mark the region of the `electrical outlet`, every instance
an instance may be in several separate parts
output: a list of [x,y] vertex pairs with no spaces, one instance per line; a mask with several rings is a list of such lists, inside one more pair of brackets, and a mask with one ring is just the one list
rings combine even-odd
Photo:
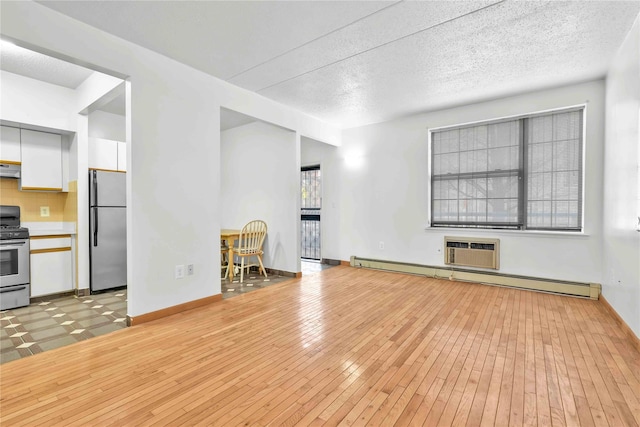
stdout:
[[40,209],[40,216],[43,217],[49,217],[50,215],[50,210],[49,206],[41,206]]
[[379,248],[380,250],[384,250],[385,246],[384,242],[382,241],[380,241],[379,244]]
[[194,274],[194,265],[192,264],[188,264],[187,267],[187,275],[191,276],[192,275]]
[[184,274],[185,270],[184,265],[176,265],[175,268],[175,279],[180,279],[184,278]]

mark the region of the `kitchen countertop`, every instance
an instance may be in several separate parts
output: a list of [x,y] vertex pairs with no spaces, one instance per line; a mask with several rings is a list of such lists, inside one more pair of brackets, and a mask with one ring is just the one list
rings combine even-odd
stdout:
[[30,237],[31,236],[65,235],[76,235],[75,222],[22,222],[21,226],[28,228]]

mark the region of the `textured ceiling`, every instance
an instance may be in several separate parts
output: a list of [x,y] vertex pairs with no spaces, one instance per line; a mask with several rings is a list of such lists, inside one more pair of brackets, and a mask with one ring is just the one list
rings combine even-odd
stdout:
[[75,89],[92,74],[91,70],[26,49],[14,45],[3,41],[0,47],[0,69],[4,71],[61,86],[71,89]]
[[[94,71],[90,69],[27,49],[15,45],[9,42],[2,41],[0,47],[0,69],[4,71],[52,84],[72,89],[77,89],[79,85],[87,79]],[[125,97],[123,93],[107,104],[101,107],[100,110],[114,114],[125,115]]]
[[41,4],[122,38],[146,47],[237,85],[335,124],[346,127],[381,121],[413,113],[480,101],[604,76],[613,55],[624,39],[640,10],[640,1],[413,1],[391,2],[345,1],[250,1],[68,1],[46,0]]

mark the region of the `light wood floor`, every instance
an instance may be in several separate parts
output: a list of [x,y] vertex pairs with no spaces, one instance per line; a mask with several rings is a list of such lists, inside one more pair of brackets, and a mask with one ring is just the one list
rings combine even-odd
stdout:
[[423,425],[505,425],[632,426],[640,424],[640,353],[632,347],[601,302],[508,289],[336,266],[317,275],[293,280],[195,310],[5,364],[0,366],[1,426],[63,425],[67,426],[212,425],[226,426],[359,425],[384,426]]

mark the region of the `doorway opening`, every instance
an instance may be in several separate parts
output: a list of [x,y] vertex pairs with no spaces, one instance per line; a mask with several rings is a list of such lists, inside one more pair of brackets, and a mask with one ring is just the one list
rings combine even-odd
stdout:
[[[41,222],[27,215],[22,218],[28,225],[30,237],[51,241],[50,247],[31,255],[29,292],[31,305],[12,308],[3,318],[12,320],[2,323],[3,331],[18,327],[19,334],[2,347],[1,363],[35,354],[124,328],[126,324],[128,300],[127,291],[123,289],[90,296],[90,269],[89,188],[88,168],[112,170],[122,173],[126,170],[126,148],[130,139],[130,82],[120,73],[107,74],[57,57],[55,53],[46,53],[2,42],[2,71],[10,71],[13,77],[5,82],[8,94],[17,99],[38,99],[65,114],[52,116],[49,109],[27,108],[21,102],[7,102],[0,120],[4,136],[5,128],[17,130],[22,153],[28,147],[32,155],[29,166],[22,157],[22,171],[28,166],[34,168],[36,157],[48,164],[54,165],[53,173],[40,174],[38,181],[46,180],[42,188],[58,191],[25,195],[16,188],[11,204],[21,206],[25,214],[29,205],[51,205],[44,210],[50,222]],[[126,237],[107,235],[106,240],[118,240],[122,249],[119,253],[126,252]],[[36,322],[41,316],[60,319],[56,322]],[[48,233],[50,229],[69,233],[62,235]],[[100,217],[100,230],[104,231],[105,217]],[[32,138],[27,141],[20,136],[27,131]],[[126,263],[118,273],[126,278]],[[74,95],[80,103],[67,103]],[[105,239],[101,237],[100,248],[107,246]],[[3,66],[11,64],[11,71]]]
[[301,167],[301,257],[303,261],[321,261],[321,207],[322,202],[321,191],[321,174],[320,165]]

